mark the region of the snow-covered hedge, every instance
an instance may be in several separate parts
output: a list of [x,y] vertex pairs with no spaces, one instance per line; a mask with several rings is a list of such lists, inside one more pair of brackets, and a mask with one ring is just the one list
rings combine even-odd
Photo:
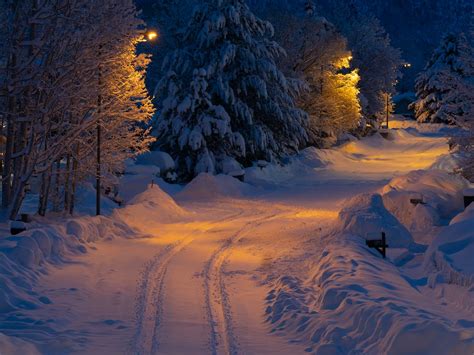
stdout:
[[159,151],[151,151],[141,155],[137,157],[136,161],[138,165],[153,165],[159,168],[163,172],[173,170],[175,169],[175,163],[169,154]]

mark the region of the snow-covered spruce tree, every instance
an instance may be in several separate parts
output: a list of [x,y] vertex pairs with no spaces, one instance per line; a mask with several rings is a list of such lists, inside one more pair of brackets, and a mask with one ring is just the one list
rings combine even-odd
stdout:
[[306,90],[298,97],[298,105],[309,114],[308,136],[310,145],[321,147],[326,147],[334,143],[341,134],[351,131],[357,127],[361,118],[361,109],[359,101],[359,90],[357,86],[359,81],[358,70],[350,70],[351,55],[344,37],[338,33],[334,26],[324,18],[314,16],[314,7],[311,1],[307,1],[300,15],[293,14],[273,8],[268,14],[270,20],[276,27],[276,38],[289,54],[278,62],[289,75],[303,80],[307,85]]
[[295,105],[295,97],[298,87],[298,83],[289,79],[277,68],[275,61],[278,56],[284,55],[284,50],[272,40],[273,30],[271,24],[256,17],[249,9],[243,0],[207,0],[198,6],[187,28],[182,47],[168,56],[164,63],[166,74],[157,87],[158,107],[159,113],[155,125],[159,148],[169,153],[176,161],[181,179],[189,179],[202,172],[219,173],[228,170],[226,166],[237,167],[236,161],[245,166],[259,159],[274,160],[287,153],[293,152],[306,143],[307,137],[305,130],[307,115]]
[[443,39],[440,45],[435,51],[424,71],[419,76],[416,81],[417,101],[412,104],[416,117],[419,122],[443,123],[463,125],[466,120],[474,120],[474,50],[463,34],[448,34]]

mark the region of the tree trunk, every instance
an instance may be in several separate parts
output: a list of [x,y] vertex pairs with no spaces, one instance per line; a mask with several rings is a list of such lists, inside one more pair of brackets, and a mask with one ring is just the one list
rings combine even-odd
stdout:
[[50,167],[47,171],[42,174],[42,183],[41,188],[39,205],[38,210],[38,214],[41,216],[45,216],[47,211],[47,206],[49,197],[51,182],[52,170],[52,166],[50,166]]

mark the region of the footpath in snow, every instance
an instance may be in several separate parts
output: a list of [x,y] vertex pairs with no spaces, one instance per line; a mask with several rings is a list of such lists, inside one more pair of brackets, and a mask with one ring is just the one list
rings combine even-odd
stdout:
[[[36,220],[31,229],[19,236],[9,237],[5,228],[0,243],[0,349],[7,354],[301,354],[307,353],[328,354],[469,354],[474,352],[474,264],[471,260],[474,250],[474,209],[463,212],[462,193],[469,183],[451,173],[456,161],[448,152],[447,137],[452,129],[442,126],[422,126],[399,120],[387,140],[378,135],[327,150],[307,149],[283,166],[252,167],[246,170],[246,184],[226,176],[201,175],[185,187],[170,186],[163,182],[150,186],[151,177],[156,168],[151,165],[132,165],[121,183],[127,206],[112,211],[108,217],[79,217],[65,222]],[[377,238],[383,229],[387,234],[389,247],[387,260],[365,246],[365,239]],[[423,202],[415,205],[413,198]]]

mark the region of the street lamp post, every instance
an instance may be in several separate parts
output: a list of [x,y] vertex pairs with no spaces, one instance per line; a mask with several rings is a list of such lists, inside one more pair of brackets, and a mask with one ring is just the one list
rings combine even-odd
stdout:
[[[97,145],[96,158],[97,158],[96,163],[96,214],[98,217],[101,213],[101,133],[101,117],[102,105],[102,95],[101,91],[102,81],[102,64],[99,64],[98,73],[98,97],[97,101],[98,111],[97,109],[98,114],[96,124]],[[102,44],[99,47],[99,60],[101,60]]]

